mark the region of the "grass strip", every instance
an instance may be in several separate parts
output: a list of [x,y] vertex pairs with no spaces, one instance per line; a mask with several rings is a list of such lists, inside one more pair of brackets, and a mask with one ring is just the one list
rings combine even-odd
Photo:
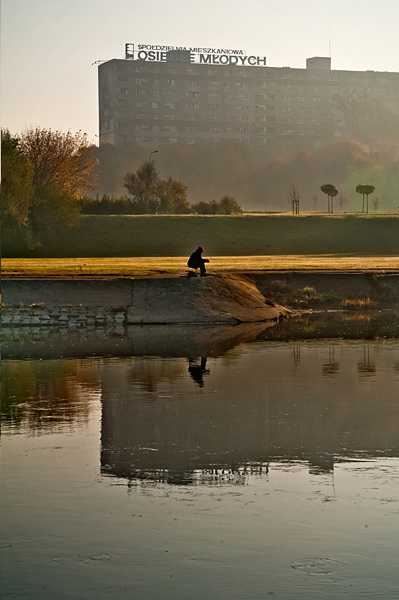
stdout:
[[[105,257],[101,258],[54,258],[46,259],[42,258],[28,259],[2,259],[2,277],[66,277],[70,278],[87,277],[125,277],[129,278],[167,274],[184,274],[187,270],[187,257],[146,257],[114,258]],[[292,271],[320,270],[335,271],[339,270],[356,271],[399,271],[399,256],[359,256],[325,255],[291,255],[277,256],[273,255],[255,256],[221,256],[213,258],[207,267],[210,274],[214,273],[248,271]]]

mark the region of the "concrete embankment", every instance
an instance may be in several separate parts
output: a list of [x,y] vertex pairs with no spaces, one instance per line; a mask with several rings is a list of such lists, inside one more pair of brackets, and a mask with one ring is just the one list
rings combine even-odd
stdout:
[[288,314],[289,310],[273,301],[273,291],[280,282],[294,292],[310,285],[322,294],[332,294],[338,297],[366,297],[379,301],[387,300],[391,303],[399,302],[399,274],[335,272],[260,272],[255,273],[212,275],[206,278],[189,278],[176,276],[154,277],[134,279],[5,279],[2,283],[2,325],[51,325],[79,327],[86,325],[119,324],[218,323],[247,323],[277,320]]
[[113,323],[125,324],[176,323],[245,323],[276,320],[288,313],[287,309],[265,298],[257,288],[254,282],[224,275],[203,278],[165,277],[128,280],[34,280],[12,279],[3,281],[3,308],[2,321],[4,325],[65,325],[70,326],[97,325]]

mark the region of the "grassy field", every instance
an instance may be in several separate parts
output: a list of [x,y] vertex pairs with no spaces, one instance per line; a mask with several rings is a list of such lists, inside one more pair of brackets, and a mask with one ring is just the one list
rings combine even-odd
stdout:
[[[110,276],[127,277],[133,277],[164,274],[183,274],[187,269],[187,257],[155,257],[106,258],[24,259],[2,259],[2,276],[17,277],[106,277]],[[295,270],[383,270],[387,271],[394,270],[399,271],[399,257],[368,257],[328,255],[291,255],[277,256],[261,256],[212,257],[208,267],[208,273],[220,273],[224,271]]]
[[279,214],[267,215],[255,215],[247,214],[240,216],[94,216],[83,216],[78,227],[66,230],[62,235],[55,237],[33,251],[11,251],[3,247],[3,257],[48,258],[74,258],[85,257],[83,262],[96,257],[186,257],[199,245],[204,246],[206,256],[212,257],[285,256],[319,256],[323,255],[385,257],[399,256],[399,214],[359,215],[323,215],[305,214],[297,216]]

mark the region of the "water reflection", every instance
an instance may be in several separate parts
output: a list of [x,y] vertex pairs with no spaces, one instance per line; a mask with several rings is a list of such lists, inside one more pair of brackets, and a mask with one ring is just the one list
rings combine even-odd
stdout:
[[357,367],[360,374],[368,376],[376,374],[376,364],[370,358],[370,349],[369,345],[363,347],[363,360],[358,363]]
[[[102,371],[102,473],[132,479],[187,483],[202,481],[210,469],[236,475],[243,467],[262,468],[274,461],[307,461],[312,472],[324,473],[332,470],[335,462],[352,457],[397,456],[399,451],[399,435],[396,425],[399,417],[398,380],[395,363],[399,348],[396,342],[347,343],[326,341],[315,343],[259,343],[240,347],[220,358],[196,363],[197,384],[202,382],[205,365],[209,365],[207,385],[193,389],[184,374],[176,371],[174,379],[160,378],[151,390],[142,386],[142,377],[132,378],[129,362],[114,376],[109,364],[104,363]],[[363,364],[365,355],[367,368],[375,364],[372,381],[365,382],[359,363]],[[147,368],[159,369],[158,361],[148,358]]]
[[[106,334],[103,344],[119,344],[119,358],[3,361],[2,413],[4,431],[25,430],[45,432],[86,422],[92,396],[101,397],[101,473],[106,476],[123,478],[131,484],[142,481],[194,484],[216,482],[243,483],[251,473],[265,474],[271,462],[306,461],[312,473],[330,473],[336,462],[352,458],[399,456],[398,340],[351,341],[335,340],[258,341],[261,337],[285,335],[286,327],[285,323],[268,330],[265,325],[211,328],[188,328],[153,327]],[[26,335],[25,344],[31,350],[58,354],[59,345],[42,344],[38,347]],[[89,346],[94,355],[94,338],[73,338],[77,354]],[[16,351],[11,341],[11,356]]]
[[329,351],[328,362],[322,363],[322,369],[323,375],[329,376],[333,376],[339,371],[340,365],[339,361],[335,359],[335,344],[329,344]]
[[209,374],[210,370],[206,368],[207,361],[207,357],[188,358],[189,368],[188,366],[188,371],[193,380],[201,387],[205,386],[204,385],[204,381],[203,379],[205,374]]

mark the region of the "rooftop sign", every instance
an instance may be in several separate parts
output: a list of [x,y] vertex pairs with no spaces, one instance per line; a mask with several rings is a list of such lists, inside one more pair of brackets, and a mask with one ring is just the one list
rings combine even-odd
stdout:
[[155,45],[139,44],[135,48],[134,44],[128,43],[125,46],[125,58],[147,61],[170,62],[184,62],[206,64],[260,66],[266,66],[266,57],[252,56],[247,56],[245,51],[232,49],[198,48]]

